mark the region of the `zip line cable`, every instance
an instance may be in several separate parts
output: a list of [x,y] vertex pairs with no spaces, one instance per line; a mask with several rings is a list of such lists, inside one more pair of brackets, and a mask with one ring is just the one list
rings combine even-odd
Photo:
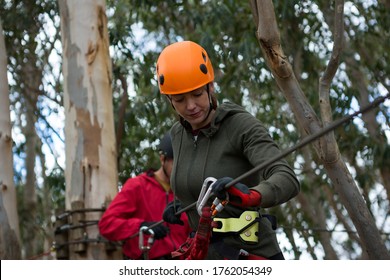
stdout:
[[[360,110],[353,113],[345,116],[338,120],[334,121],[319,131],[304,138],[297,144],[283,151],[278,155],[253,168],[247,172],[229,182],[224,188],[228,188],[238,183],[245,178],[273,163],[283,158],[293,152],[312,142],[322,136],[333,130],[343,124],[351,120],[360,114],[363,114],[369,111],[383,103],[386,99],[390,98],[390,92],[388,94],[377,98],[369,104],[361,108]],[[178,211],[175,215],[179,215],[188,210],[196,206],[197,202],[195,202],[185,207]],[[164,221],[164,219],[149,226],[147,230],[151,229],[156,226],[162,224]],[[124,241],[140,235],[137,233],[128,238],[124,240]]]

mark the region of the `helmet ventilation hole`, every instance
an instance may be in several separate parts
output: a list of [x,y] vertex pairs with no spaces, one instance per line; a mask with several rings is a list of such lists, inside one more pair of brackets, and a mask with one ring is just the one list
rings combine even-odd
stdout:
[[207,57],[205,53],[203,52],[202,51],[202,55],[204,62],[207,62]]
[[208,71],[206,65],[205,64],[201,64],[200,67],[200,71],[201,69],[202,73],[207,74]]
[[160,75],[159,80],[160,85],[163,85],[164,83],[164,75]]

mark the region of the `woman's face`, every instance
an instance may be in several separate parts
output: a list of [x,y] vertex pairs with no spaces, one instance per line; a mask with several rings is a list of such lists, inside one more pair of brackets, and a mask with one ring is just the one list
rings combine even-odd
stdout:
[[203,127],[209,123],[212,117],[212,113],[209,114],[210,106],[210,101],[206,86],[202,86],[202,87],[192,91],[186,93],[174,95],[170,96],[172,104],[178,114],[183,118],[191,125],[193,130],[195,130]]

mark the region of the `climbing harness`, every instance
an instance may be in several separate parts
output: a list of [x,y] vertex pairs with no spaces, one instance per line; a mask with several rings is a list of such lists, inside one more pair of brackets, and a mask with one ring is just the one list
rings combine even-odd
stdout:
[[[211,217],[213,220],[214,224],[212,227],[213,232],[225,233],[230,232],[239,233],[241,238],[243,241],[257,243],[258,241],[259,222],[259,218],[260,214],[256,211],[246,211],[241,214],[239,218],[216,218],[215,216],[224,209],[225,205],[227,205],[229,201],[229,196],[226,191],[226,199],[222,200],[217,197],[214,200],[211,206]],[[201,216],[204,208],[207,202],[212,195],[212,188],[213,184],[218,180],[212,177],[209,177],[204,180],[196,205],[197,212]]]
[[[239,235],[243,241],[250,243],[258,243],[259,219],[260,213],[256,211],[244,211],[239,218],[216,218],[215,216],[224,209],[224,208],[229,201],[228,193],[226,193],[226,199],[222,200],[218,198],[215,198],[211,206],[206,206],[209,199],[213,194],[212,191],[212,186],[218,180],[212,177],[209,177],[204,180],[196,205],[197,212],[200,216],[198,227],[194,238],[190,238],[176,251],[171,255],[175,258],[179,258],[189,260],[200,259],[204,259],[207,254],[212,232],[225,233],[230,233],[232,232]],[[239,255],[249,255],[249,253],[239,251]]]
[[201,260],[206,258],[208,251],[211,236],[212,222],[211,212],[212,213],[211,207],[208,206],[204,206],[199,221],[197,231],[190,234],[185,243],[180,246],[178,250],[171,252],[172,259],[189,260]]
[[206,205],[212,195],[212,186],[218,180],[215,178],[209,177],[204,180],[196,205],[197,211],[200,217],[196,233],[188,238],[184,244],[182,244],[178,250],[172,252],[172,256],[174,259],[197,260],[203,259],[207,256],[212,230],[215,225],[213,223],[213,219],[217,213],[223,210],[228,201],[228,196],[223,200],[215,198],[211,206]]
[[214,218],[214,222],[218,223],[218,227],[213,227],[213,232],[224,233],[228,233],[230,232],[235,233],[239,233],[240,238],[245,242],[254,243],[258,243],[259,222],[259,218],[260,214],[256,211],[246,211],[241,214],[239,218]]
[[[147,260],[149,251],[151,249],[154,242],[154,231],[146,226],[142,226],[139,230],[139,248],[141,251],[143,255],[145,260]],[[148,240],[147,238],[147,242],[145,245],[145,239],[144,235],[146,234],[149,235]]]

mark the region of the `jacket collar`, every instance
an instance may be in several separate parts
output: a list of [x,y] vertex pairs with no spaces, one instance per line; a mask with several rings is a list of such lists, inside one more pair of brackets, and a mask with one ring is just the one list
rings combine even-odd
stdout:
[[[210,138],[211,137],[218,131],[221,124],[224,119],[236,114],[239,113],[247,112],[244,108],[240,106],[230,102],[224,102],[216,108],[216,111],[211,121],[210,125],[209,125],[205,128],[200,129],[200,133],[203,133],[206,137]],[[185,129],[189,132],[191,133],[192,132],[192,128],[190,124],[186,121],[184,119],[180,118],[180,122]]]

